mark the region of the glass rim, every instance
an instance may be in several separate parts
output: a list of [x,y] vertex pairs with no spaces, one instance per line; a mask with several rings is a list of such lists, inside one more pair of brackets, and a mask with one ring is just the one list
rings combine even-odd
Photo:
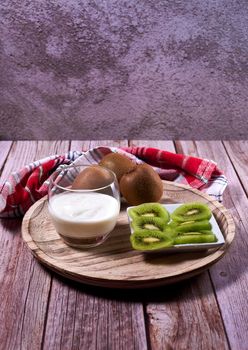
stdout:
[[73,189],[68,187],[64,187],[55,183],[54,180],[54,175],[58,172],[56,179],[63,170],[67,170],[71,168],[84,167],[86,168],[91,166],[92,165],[98,165],[97,163],[95,164],[73,164],[65,165],[60,169],[57,168],[51,177],[49,187],[51,190],[51,187],[56,186],[56,187],[65,191],[83,193],[88,192],[92,192],[105,189],[107,188],[116,182],[118,183],[116,175],[113,171],[103,166],[100,167],[102,168],[108,172],[113,176],[113,181],[108,184],[108,185],[102,187],[98,187],[91,189]]

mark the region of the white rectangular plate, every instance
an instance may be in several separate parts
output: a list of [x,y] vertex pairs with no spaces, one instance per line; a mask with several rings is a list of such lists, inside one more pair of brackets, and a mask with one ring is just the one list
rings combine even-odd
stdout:
[[[166,252],[178,252],[197,251],[209,249],[213,248],[217,248],[221,246],[225,243],[225,240],[217,222],[214,216],[212,215],[213,216],[209,220],[212,226],[212,232],[216,235],[217,241],[217,242],[210,243],[206,243],[182,244],[160,249],[152,250],[145,250],[143,251],[147,253]],[[183,204],[184,203],[178,203],[176,204],[160,204],[162,205],[167,209],[169,213],[172,213],[175,209]],[[132,207],[128,207],[127,209],[127,213],[129,221],[130,226],[131,234],[133,234],[133,230],[131,226],[131,223],[132,219],[129,215],[129,209],[134,208]]]

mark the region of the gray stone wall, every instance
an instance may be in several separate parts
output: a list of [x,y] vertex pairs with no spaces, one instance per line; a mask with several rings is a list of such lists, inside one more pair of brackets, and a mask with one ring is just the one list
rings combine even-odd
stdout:
[[248,0],[142,0],[97,0],[93,1],[67,0],[1,0],[0,5],[0,139],[120,139],[124,138],[153,139],[210,139],[247,138],[248,82]]

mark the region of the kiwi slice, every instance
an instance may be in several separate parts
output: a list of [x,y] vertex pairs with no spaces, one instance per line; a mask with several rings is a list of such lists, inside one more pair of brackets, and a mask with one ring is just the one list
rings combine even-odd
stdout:
[[[187,222],[182,223],[178,223],[172,228],[178,233],[182,233],[198,231],[211,230],[212,226],[210,222],[206,220],[201,221]],[[170,225],[173,226],[173,225],[174,224]]]
[[176,222],[195,221],[205,220],[209,220],[211,217],[211,211],[207,205],[201,203],[197,203],[193,202],[191,203],[187,203],[182,205],[176,209],[175,210],[171,215],[172,220]]
[[155,230],[156,231],[148,230],[137,230],[130,236],[130,240],[133,248],[137,250],[153,250],[161,248],[169,247],[173,245],[173,240],[165,235],[165,234],[159,231]]
[[206,234],[201,234],[198,232],[191,232],[191,233],[186,235],[182,235],[175,237],[174,241],[174,245],[181,244],[203,243],[210,243],[217,242],[217,239],[215,235],[213,234],[210,235]]
[[207,234],[210,235],[214,234],[213,231],[209,230],[201,230],[202,235],[203,234]]
[[140,205],[139,205],[129,209],[129,214],[132,219],[134,219],[142,217],[154,217],[163,219],[165,223],[169,223],[170,217],[169,213],[161,204],[157,203],[145,203]]
[[178,235],[178,231],[177,233],[175,229],[171,224],[167,225],[166,224],[164,231],[163,231],[168,237],[172,238],[172,239]]
[[163,231],[166,225],[166,224],[161,218],[155,217],[148,217],[144,216],[139,218],[134,219],[131,223],[131,225],[134,231],[139,230],[152,230]]
[[193,231],[195,232],[191,231],[193,232],[188,232],[180,234],[180,236],[187,236],[198,235],[202,235],[202,232]]

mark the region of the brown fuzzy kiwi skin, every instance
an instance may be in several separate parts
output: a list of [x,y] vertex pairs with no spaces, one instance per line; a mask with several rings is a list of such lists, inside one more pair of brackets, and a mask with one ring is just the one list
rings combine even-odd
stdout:
[[114,172],[117,178],[118,182],[119,182],[122,176],[127,173],[135,169],[136,165],[135,163],[125,156],[117,153],[110,153],[103,157],[99,163],[99,165],[104,167]]
[[143,203],[154,202],[158,202],[162,196],[163,192],[163,185],[162,181],[159,176],[151,166],[147,164],[138,164],[133,170],[126,174],[121,177],[120,184],[120,190],[122,194],[130,205],[138,205]]
[[105,170],[101,167],[98,165],[90,165],[90,166],[81,171],[76,177],[72,184],[72,189],[91,189],[103,187],[109,185],[114,180],[114,176],[110,174],[109,173],[105,168]]

